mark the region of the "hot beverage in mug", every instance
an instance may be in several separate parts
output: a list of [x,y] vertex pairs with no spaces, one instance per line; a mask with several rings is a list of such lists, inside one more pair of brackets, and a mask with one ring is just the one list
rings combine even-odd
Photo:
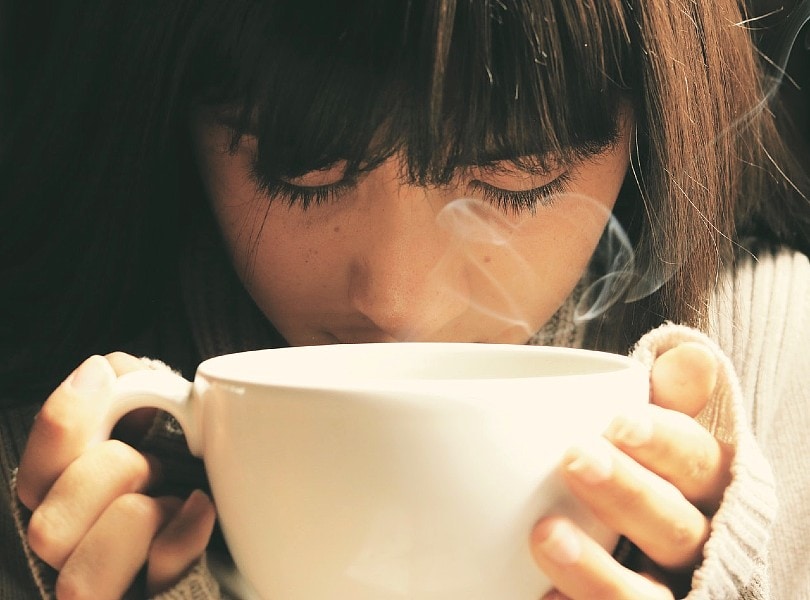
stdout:
[[648,371],[628,357],[590,351],[545,347],[453,343],[390,343],[302,347],[256,351],[216,357],[200,364],[193,383],[166,371],[140,371],[121,376],[107,422],[109,429],[126,411],[150,405],[174,414],[184,430],[191,452],[204,460],[221,526],[237,567],[262,597],[272,600],[494,600],[537,600],[551,585],[530,557],[528,537],[534,523],[545,514],[566,514],[608,549],[618,536],[607,530],[567,492],[556,469],[565,451],[583,437],[599,435],[617,413],[649,401]]

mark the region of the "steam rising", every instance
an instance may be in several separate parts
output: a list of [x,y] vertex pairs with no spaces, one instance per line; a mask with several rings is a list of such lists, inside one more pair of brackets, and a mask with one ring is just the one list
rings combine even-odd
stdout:
[[469,301],[480,314],[500,321],[505,328],[518,327],[528,336],[533,333],[520,305],[482,257],[482,250],[497,249],[500,261],[508,261],[510,276],[529,282],[535,275],[530,263],[510,243],[518,227],[511,223],[504,213],[489,203],[471,198],[459,198],[445,205],[437,216],[437,223],[449,233],[449,248],[432,273],[439,286],[446,287],[445,272],[454,265],[463,264],[466,269],[489,286],[488,294],[476,294],[475,300],[469,290],[450,289],[449,292]]
[[[448,233],[448,249],[431,274],[436,284],[447,287],[449,270],[463,264],[468,273],[486,290],[451,289],[447,292],[462,299],[482,315],[500,321],[505,328],[520,327],[529,336],[535,333],[520,302],[512,295],[515,288],[515,278],[521,281],[520,288],[534,290],[534,294],[557,293],[539,280],[535,266],[538,257],[524,256],[512,240],[522,233],[517,219],[511,219],[500,209],[483,200],[460,198],[446,204],[437,216],[437,224]],[[578,194],[564,193],[553,199],[555,203],[565,203],[565,207],[538,208],[537,219],[543,219],[545,210],[553,211],[556,221],[540,235],[553,236],[564,244],[566,236],[579,235],[598,236],[599,227],[605,224],[598,241],[591,241],[595,248],[585,274],[586,286],[577,303],[575,317],[580,323],[596,319],[617,303],[636,301],[655,292],[671,277],[674,267],[641,273],[630,241],[622,226],[607,208],[592,198]],[[497,274],[487,258],[495,253],[499,264]],[[559,226],[560,215],[570,215],[565,217],[563,227]],[[498,280],[507,272],[510,282]]]
[[593,280],[579,299],[576,310],[576,319],[580,322],[588,321],[599,317],[618,302],[636,302],[654,293],[673,276],[676,264],[664,263],[656,266],[650,265],[643,273],[637,263],[631,242],[622,226],[614,216],[610,214],[605,229],[593,255],[589,269],[589,275]]

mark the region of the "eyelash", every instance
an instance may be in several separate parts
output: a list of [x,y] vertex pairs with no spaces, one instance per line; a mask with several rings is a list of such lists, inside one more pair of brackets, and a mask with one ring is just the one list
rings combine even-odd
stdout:
[[[517,214],[526,211],[534,214],[538,206],[550,206],[555,196],[566,191],[570,178],[570,173],[566,171],[549,183],[532,189],[515,191],[498,188],[479,180],[470,181],[469,185],[483,196],[485,200],[497,208],[507,213]],[[280,179],[269,180],[254,170],[251,174],[252,178],[262,191],[271,198],[282,198],[288,207],[298,206],[302,210],[334,202],[356,186],[356,179],[346,179],[328,185],[305,187],[294,185]]]
[[470,181],[470,186],[480,192],[484,199],[502,211],[516,214],[526,211],[534,214],[538,206],[550,206],[553,202],[555,196],[565,192],[571,176],[569,171],[565,171],[554,180],[542,186],[526,190],[511,191],[498,188],[479,180]]
[[341,195],[355,187],[356,182],[352,180],[343,180],[327,185],[308,187],[297,186],[281,180],[261,185],[264,191],[272,198],[281,197],[288,207],[298,206],[302,210],[306,210],[313,206],[317,207],[334,202],[339,199]]
[[313,206],[321,206],[336,201],[342,194],[351,190],[357,184],[355,179],[346,179],[327,185],[306,187],[298,186],[276,178],[270,179],[260,173],[254,164],[251,168],[250,176],[252,180],[259,188],[264,193],[271,199],[283,198],[285,204],[290,208],[297,206],[304,211]]

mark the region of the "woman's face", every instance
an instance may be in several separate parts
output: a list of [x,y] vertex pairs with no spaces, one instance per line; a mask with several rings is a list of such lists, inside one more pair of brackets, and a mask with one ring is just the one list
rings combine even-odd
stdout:
[[582,163],[545,172],[525,172],[506,162],[468,170],[447,187],[420,187],[402,183],[400,162],[396,156],[352,182],[344,182],[341,165],[282,182],[282,195],[271,198],[251,176],[256,141],[247,136],[235,153],[228,153],[229,129],[200,120],[194,128],[199,164],[218,221],[236,269],[255,302],[291,345],[388,341],[449,341],[523,343],[556,311],[580,279],[610,214],[629,164],[629,117],[615,145]]

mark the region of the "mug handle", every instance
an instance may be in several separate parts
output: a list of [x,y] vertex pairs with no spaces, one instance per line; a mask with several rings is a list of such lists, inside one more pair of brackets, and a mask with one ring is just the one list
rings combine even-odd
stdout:
[[181,376],[167,370],[140,370],[127,373],[119,377],[113,385],[113,394],[101,423],[97,436],[97,442],[108,439],[116,423],[127,413],[138,408],[157,408],[170,414],[178,421],[185,435],[189,449],[194,456],[202,457],[202,445],[200,403],[193,400],[193,384]]

